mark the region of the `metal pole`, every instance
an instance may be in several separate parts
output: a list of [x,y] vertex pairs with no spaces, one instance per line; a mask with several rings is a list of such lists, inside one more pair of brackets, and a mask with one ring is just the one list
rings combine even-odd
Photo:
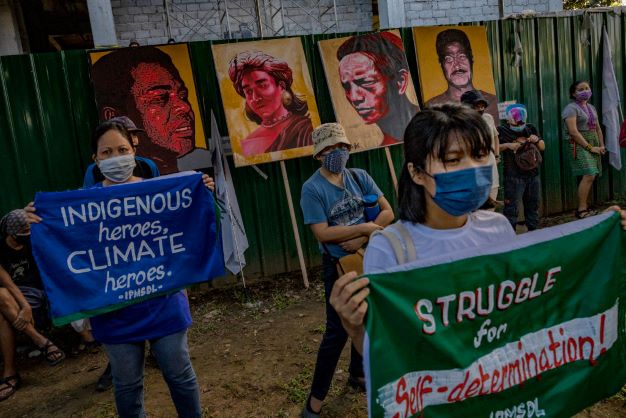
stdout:
[[169,0],[163,0],[164,9],[165,9],[166,24],[166,28],[168,36],[168,40],[173,38],[172,37],[171,30],[170,17],[169,4]]
[[261,16],[261,11],[259,3],[259,0],[256,0],[255,3],[257,19],[257,22],[259,30],[259,34],[261,38],[264,38],[264,34],[262,21]]

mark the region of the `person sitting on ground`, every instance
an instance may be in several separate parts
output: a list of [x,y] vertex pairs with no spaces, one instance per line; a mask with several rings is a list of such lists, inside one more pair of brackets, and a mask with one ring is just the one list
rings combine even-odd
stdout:
[[21,384],[21,378],[16,368],[15,359],[15,330],[25,333],[42,352],[45,359],[51,366],[61,363],[65,358],[65,353],[36,329],[33,313],[45,307],[47,302],[40,276],[33,257],[30,245],[30,219],[28,213],[22,209],[16,209],[4,216],[0,222],[0,347],[4,362],[4,368],[2,378],[0,382],[0,401],[6,400],[14,394]]
[[[504,187],[505,205],[503,213],[515,229],[518,217],[518,202],[522,201],[524,209],[524,217],[528,232],[539,228],[539,208],[541,189],[541,182],[539,172],[539,168],[542,160],[540,152],[545,150],[545,143],[539,136],[536,127],[530,123],[526,123],[527,113],[526,107],[521,104],[513,104],[506,108],[507,123],[498,127],[500,143],[500,148],[503,152],[504,160],[504,169],[505,183]],[[536,149],[530,150],[526,147],[533,147]]]

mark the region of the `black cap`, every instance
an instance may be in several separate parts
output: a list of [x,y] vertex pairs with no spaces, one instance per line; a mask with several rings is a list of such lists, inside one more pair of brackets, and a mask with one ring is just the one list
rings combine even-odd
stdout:
[[476,90],[471,90],[464,92],[460,99],[462,103],[472,105],[472,106],[480,102],[483,102],[486,108],[490,104],[484,97],[480,91]]

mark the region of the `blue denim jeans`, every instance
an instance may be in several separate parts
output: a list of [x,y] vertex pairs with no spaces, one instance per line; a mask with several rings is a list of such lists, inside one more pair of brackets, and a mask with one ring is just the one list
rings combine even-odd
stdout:
[[505,205],[503,213],[515,230],[518,217],[518,205],[520,201],[523,203],[525,223],[529,231],[538,229],[539,225],[539,208],[541,189],[540,175],[530,176],[524,176],[507,175],[505,179],[504,192],[504,199]]
[[[323,276],[325,288],[326,312],[326,327],[317,357],[311,390],[311,395],[317,399],[324,400],[329,390],[337,364],[348,338],[347,333],[343,327],[339,316],[335,310],[329,302],[329,298],[334,284],[338,278],[338,274],[336,266],[336,259],[324,254],[323,257]],[[350,376],[357,378],[363,377],[363,357],[356,351],[355,347],[351,343],[351,356],[349,368]]]
[[[199,396],[199,390],[195,374],[190,359],[187,341],[187,330],[150,341],[151,350],[158,363],[160,369],[166,382],[179,417],[202,417]],[[111,366],[117,412],[120,418],[145,418],[143,389],[145,342],[125,344],[104,344]]]

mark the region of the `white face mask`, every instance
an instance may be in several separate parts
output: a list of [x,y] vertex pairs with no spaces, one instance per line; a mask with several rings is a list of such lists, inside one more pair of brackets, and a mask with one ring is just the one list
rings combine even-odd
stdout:
[[110,158],[98,161],[98,166],[104,177],[110,181],[117,183],[121,183],[124,182],[130,178],[136,165],[134,154],[124,155]]

